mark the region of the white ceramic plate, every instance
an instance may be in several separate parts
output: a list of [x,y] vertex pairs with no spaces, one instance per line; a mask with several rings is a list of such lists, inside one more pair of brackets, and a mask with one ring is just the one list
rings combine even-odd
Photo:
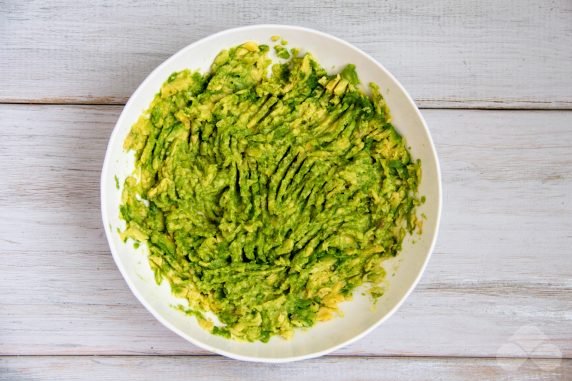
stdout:
[[[441,209],[441,186],[439,166],[430,134],[424,120],[407,92],[389,72],[371,57],[348,43],[329,35],[313,30],[299,27],[276,25],[259,25],[228,30],[218,33],[187,46],[167,60],[152,72],[129,99],[113,131],[108,146],[101,177],[101,201],[103,221],[107,237],[115,262],[132,291],[144,306],[165,326],[194,344],[207,350],[240,360],[267,362],[284,362],[311,358],[326,354],[361,338],[393,314],[415,287],[428,261],[436,239]],[[172,296],[165,281],[160,287],[155,283],[143,246],[136,250],[130,242],[123,244],[116,229],[125,227],[119,216],[119,209],[121,190],[116,188],[115,175],[121,183],[133,171],[134,155],[123,150],[123,142],[132,125],[148,106],[163,83],[172,72],[187,68],[207,71],[213,59],[220,50],[251,40],[269,44],[271,35],[278,35],[287,40],[290,47],[297,47],[312,53],[327,70],[338,71],[349,63],[355,64],[362,83],[378,83],[391,111],[393,123],[406,140],[414,157],[422,160],[422,179],[419,192],[426,197],[426,202],[417,212],[426,214],[423,233],[413,245],[411,237],[407,237],[399,256],[385,262],[388,278],[386,291],[373,310],[369,299],[356,292],[353,301],[342,303],[343,317],[320,323],[308,330],[297,330],[293,338],[287,341],[275,336],[269,343],[247,343],[233,341],[212,335],[199,327],[196,320],[171,307],[184,302]]]

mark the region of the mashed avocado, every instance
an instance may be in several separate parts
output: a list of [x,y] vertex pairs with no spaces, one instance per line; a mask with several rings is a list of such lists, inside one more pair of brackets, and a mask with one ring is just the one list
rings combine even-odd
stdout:
[[[339,302],[350,299],[356,287],[368,283],[375,298],[383,293],[380,283],[384,277],[382,260],[397,255],[406,232],[413,232],[418,224],[414,211],[419,202],[417,188],[420,177],[420,164],[411,158],[404,141],[391,124],[389,112],[377,86],[370,83],[371,97],[358,90],[358,77],[353,65],[348,65],[339,74],[329,75],[310,54],[295,55],[285,63],[275,64],[268,58],[269,46],[249,42],[218,53],[208,73],[185,71],[172,73],[147,110],[133,126],[124,144],[125,149],[136,151],[135,173],[124,181],[120,213],[127,225],[121,237],[146,244],[157,282],[168,281],[174,294],[188,300],[188,312],[196,316],[202,326],[215,334],[240,340],[265,342],[275,335],[289,338],[296,327],[309,327],[336,314]],[[220,321],[215,323],[204,317],[203,312],[213,312]]]

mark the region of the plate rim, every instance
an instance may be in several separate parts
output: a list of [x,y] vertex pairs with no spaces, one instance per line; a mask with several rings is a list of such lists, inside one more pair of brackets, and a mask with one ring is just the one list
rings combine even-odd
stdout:
[[[129,98],[124,106],[108,140],[100,178],[100,200],[101,216],[108,245],[115,263],[128,286],[137,299],[162,325],[199,348],[234,359],[243,361],[265,363],[284,363],[320,357],[360,340],[378,327],[396,312],[415,289],[425,271],[434,250],[439,233],[442,209],[442,180],[440,164],[433,140],[426,122],[416,104],[410,95],[400,82],[378,61],[366,52],[344,40],[330,34],[310,28],[295,25],[281,24],[257,24],[226,29],[206,36],[185,46],[169,57],[149,73]],[[395,84],[403,93],[406,99],[412,106],[426,133],[431,153],[434,158],[436,176],[438,205],[437,205],[435,229],[428,251],[420,270],[400,300],[381,318],[358,334],[338,344],[323,350],[301,355],[278,358],[243,355],[214,347],[187,334],[169,322],[147,302],[131,281],[112,242],[111,232],[107,227],[110,222],[105,206],[107,198],[107,185],[111,180],[109,175],[111,148],[118,138],[119,130],[126,117],[126,111],[133,102],[144,90],[154,75],[189,49],[193,48],[200,43],[204,43],[224,35],[262,28],[270,29],[274,28],[290,30],[313,34],[332,40],[353,50],[367,58],[382,70]]]

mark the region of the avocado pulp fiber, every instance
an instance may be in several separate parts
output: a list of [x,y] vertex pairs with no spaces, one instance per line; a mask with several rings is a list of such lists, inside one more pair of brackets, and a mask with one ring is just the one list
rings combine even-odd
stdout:
[[[309,53],[301,55],[295,50],[289,60],[274,64],[268,57],[269,46],[248,42],[218,53],[208,73],[184,70],[170,76],[145,112],[133,126],[124,143],[124,149],[135,151],[135,171],[123,184],[120,214],[126,225],[121,238],[147,244],[150,263],[158,283],[166,279],[175,295],[188,301],[187,312],[197,317],[202,327],[215,334],[239,340],[267,342],[275,334],[289,339],[296,327],[310,327],[337,314],[339,302],[350,299],[357,286],[367,284],[374,299],[384,294],[381,283],[385,275],[381,261],[398,254],[405,235],[421,227],[414,210],[420,203],[417,193],[421,170],[419,161],[412,160],[404,141],[391,124],[389,111],[377,85],[370,83],[371,97],[358,88],[359,79],[353,65],[346,66],[339,74],[329,75]],[[219,319],[215,324],[204,312],[212,312]]]

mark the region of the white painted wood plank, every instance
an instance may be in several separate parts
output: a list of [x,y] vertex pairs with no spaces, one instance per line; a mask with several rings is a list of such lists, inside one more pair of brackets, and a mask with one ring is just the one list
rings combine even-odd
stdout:
[[335,35],[355,44],[383,63],[406,86],[421,107],[528,108],[572,108],[572,3],[568,0],[499,0],[465,1],[437,0],[391,1],[363,0],[325,2],[316,0],[274,0],[159,2],[147,0],[107,1],[94,2],[85,0],[27,1],[3,0],[0,4],[0,102],[83,103],[123,103],[136,87],[154,67],[181,48],[212,33],[232,27],[262,23],[283,23],[312,27]]
[[289,380],[304,381],[327,380],[373,380],[377,381],[406,379],[411,381],[422,380],[460,380],[465,381],[476,380],[569,380],[572,372],[572,360],[536,360],[503,359],[429,358],[372,358],[332,357],[287,364],[269,364],[247,363],[213,356],[175,357],[141,356],[115,357],[70,357],[0,357],[0,380],[10,381],[21,380],[102,380],[139,380],[198,379],[238,381],[245,380]]
[[[441,160],[445,193],[442,228],[436,251],[419,286],[396,315],[364,339],[337,352],[350,355],[494,356],[520,327],[531,325],[539,328],[564,356],[572,358],[572,262],[570,258],[572,243],[572,112],[554,111],[499,111],[425,110],[424,114],[431,128]],[[99,175],[107,139],[121,108],[113,106],[50,106],[0,105],[0,189],[0,254],[0,355],[87,354],[205,354],[158,324],[131,295],[114,264],[108,250],[99,216]]]

